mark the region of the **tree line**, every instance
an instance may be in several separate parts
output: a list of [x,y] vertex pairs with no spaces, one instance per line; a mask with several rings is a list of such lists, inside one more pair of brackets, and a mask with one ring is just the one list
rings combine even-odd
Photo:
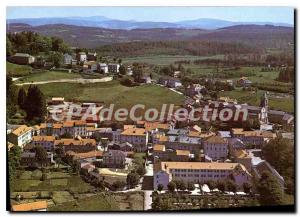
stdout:
[[163,54],[174,55],[194,55],[205,56],[221,54],[237,53],[238,54],[247,53],[251,53],[257,50],[256,49],[246,45],[239,43],[226,43],[213,41],[191,40],[185,41],[149,41],[137,42],[119,43],[101,46],[98,50],[105,55],[122,56],[131,56]]
[[46,100],[44,95],[40,89],[35,85],[30,85],[27,90],[22,87],[18,88],[15,84],[14,86],[11,76],[6,76],[6,87],[7,87],[6,91],[7,95],[6,94],[7,109],[6,113],[7,115],[7,119],[13,118],[16,113],[21,110],[25,111],[26,115],[26,121],[33,124],[39,123],[44,121],[47,111],[46,104]]
[[294,67],[289,67],[288,65],[288,67],[281,69],[278,76],[277,80],[283,82],[294,82],[295,76],[295,74]]
[[40,35],[40,34],[29,31],[22,31],[24,32],[12,33],[7,33],[6,38],[6,56],[10,56],[17,52],[22,53],[27,53],[32,55],[36,55],[42,52],[45,53],[49,53],[50,51],[64,53],[69,52],[70,50],[69,46],[60,38],[56,37],[49,37]]
[[45,116],[47,112],[46,104],[46,100],[44,95],[39,88],[35,85],[30,85],[26,93],[25,89],[22,87],[20,88],[18,94],[18,104],[21,109],[25,110],[26,114],[26,118],[28,121],[32,121],[36,123],[39,123],[44,121],[45,120]]

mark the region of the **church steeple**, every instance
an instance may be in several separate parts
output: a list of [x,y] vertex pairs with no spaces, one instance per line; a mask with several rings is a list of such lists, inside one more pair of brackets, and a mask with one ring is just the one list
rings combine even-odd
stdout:
[[259,117],[259,120],[261,124],[268,124],[268,109],[269,109],[267,92],[266,91],[261,99],[261,104],[260,102],[261,110]]
[[262,107],[266,109],[268,112],[268,99],[267,92],[265,92],[261,99],[260,107]]

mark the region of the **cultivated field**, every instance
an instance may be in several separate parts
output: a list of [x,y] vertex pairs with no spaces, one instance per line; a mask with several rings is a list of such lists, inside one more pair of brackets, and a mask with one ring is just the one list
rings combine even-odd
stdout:
[[116,107],[123,107],[128,108],[135,104],[143,104],[147,107],[161,108],[162,103],[172,103],[176,105],[179,105],[183,103],[184,97],[164,87],[157,86],[151,85],[145,85],[134,87],[127,87],[122,85],[117,81],[113,81],[109,82],[89,84],[65,83],[53,83],[38,85],[47,98],[58,96],[63,96],[66,100],[85,101],[89,101],[104,102],[105,104],[109,104],[114,103]]
[[177,61],[191,61],[191,62],[198,59],[218,59],[223,58],[223,55],[209,56],[202,56],[182,55],[154,55],[152,56],[140,56],[136,57],[122,58],[124,64],[125,63],[130,63],[138,62],[152,64],[156,65],[163,66],[167,65],[172,64]]

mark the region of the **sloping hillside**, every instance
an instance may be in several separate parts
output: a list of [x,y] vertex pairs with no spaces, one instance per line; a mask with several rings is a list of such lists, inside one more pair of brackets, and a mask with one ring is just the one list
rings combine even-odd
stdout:
[[256,45],[260,48],[267,48],[271,47],[286,48],[290,42],[293,42],[294,32],[294,28],[290,27],[283,27],[252,25],[245,25],[229,27],[213,30],[191,29],[166,28],[144,29],[123,30],[117,29],[109,29],[56,24],[51,25],[33,26],[25,24],[11,24],[7,26],[7,31],[11,32],[28,31],[32,31],[49,36],[57,36],[63,38],[68,43],[73,46],[80,47],[94,48],[106,44],[130,42],[145,41],[155,41],[192,40],[190,39],[198,40],[228,42],[241,42],[252,46]]

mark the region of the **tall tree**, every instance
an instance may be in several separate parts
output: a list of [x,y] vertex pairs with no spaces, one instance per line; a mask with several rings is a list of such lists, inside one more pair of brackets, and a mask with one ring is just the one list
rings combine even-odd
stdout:
[[163,189],[165,187],[161,184],[160,183],[157,187],[157,189],[160,193]]
[[16,103],[17,105],[16,98],[16,86],[14,85],[13,84],[12,78],[10,76],[6,76],[6,101],[7,109],[6,107],[7,118],[9,118],[13,116],[17,110]]
[[247,182],[243,184],[243,189],[245,193],[250,193],[251,191],[252,186],[251,185],[251,184]]
[[[294,174],[294,144],[288,139],[280,137],[271,140],[263,146],[262,151],[262,153],[264,157],[284,178],[287,183],[293,183],[295,179]],[[293,187],[293,185],[289,185],[289,187]],[[293,191],[293,188],[288,190]]]
[[57,66],[57,68],[61,66],[63,61],[63,56],[61,52],[51,52],[48,57],[48,61],[49,61],[53,63],[56,68]]
[[41,146],[39,145],[35,147],[35,159],[38,164],[42,167],[44,167],[47,163],[47,156],[48,158],[47,151]]
[[6,36],[6,56],[8,57],[12,55],[13,54],[13,50],[11,49],[13,49],[12,44],[8,36]]
[[119,73],[123,75],[127,74],[126,73],[126,69],[124,65],[121,65],[119,68]]
[[259,181],[257,188],[260,195],[259,200],[261,205],[279,205],[283,204],[283,192],[281,189],[280,185],[270,172],[263,172]]
[[230,180],[227,180],[226,184],[227,190],[231,192],[236,193],[237,189],[237,186],[235,182],[229,179]]
[[226,185],[224,181],[218,181],[217,184],[218,191],[219,190],[222,192],[224,192],[226,188]]
[[139,81],[142,77],[144,72],[143,73],[143,68],[140,66],[134,66],[132,72],[133,70],[133,77],[135,81]]
[[173,193],[175,190],[177,186],[176,186],[175,182],[172,181],[168,183],[167,187],[169,191]]
[[13,146],[8,153],[8,161],[9,173],[9,177],[10,181],[13,181],[14,179],[16,170],[19,165],[20,158],[21,152],[21,148],[18,146]]
[[30,85],[28,89],[25,105],[25,109],[26,113],[27,114],[26,119],[30,121],[34,119],[40,122],[44,121],[45,116],[47,111],[46,108],[46,102],[45,98],[43,94],[38,87],[34,85]]
[[22,86],[19,90],[18,97],[18,104],[22,110],[23,109],[25,108],[26,97],[26,93],[23,87]]
[[129,188],[133,188],[134,187],[138,184],[139,180],[139,175],[137,173],[131,172],[127,175],[127,180],[126,180],[127,182],[127,186],[128,184]]

